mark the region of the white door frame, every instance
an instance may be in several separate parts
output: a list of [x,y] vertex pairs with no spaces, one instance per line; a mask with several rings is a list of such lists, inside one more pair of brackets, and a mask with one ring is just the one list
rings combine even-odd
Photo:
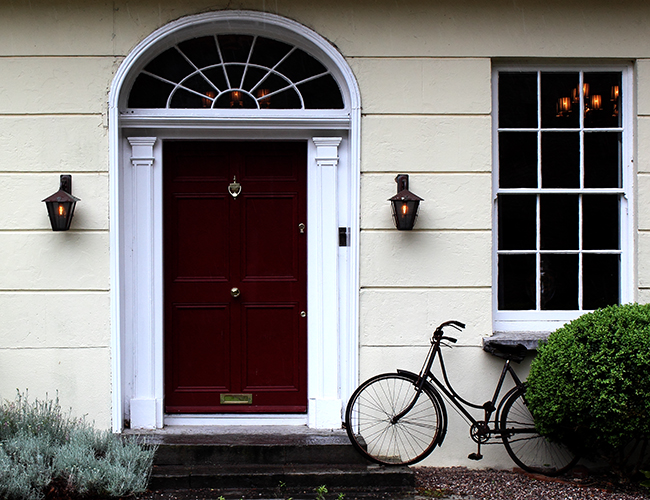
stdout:
[[[355,78],[343,57],[331,44],[304,26],[276,15],[245,11],[219,11],[180,19],[159,29],[140,43],[120,66],[112,85],[109,99],[111,295],[113,430],[119,433],[128,419],[131,428],[161,428],[164,424],[205,425],[305,424],[317,428],[340,428],[342,406],[356,385],[358,376],[359,145],[360,114],[359,93]],[[308,411],[306,415],[222,416],[218,415],[164,416],[162,201],[162,141],[172,139],[246,140],[303,140],[308,142]],[[340,85],[345,105],[344,110],[283,110],[262,114],[255,110],[164,110],[134,111],[125,109],[126,94],[137,74],[148,61],[180,39],[211,33],[255,33],[293,43],[319,59],[331,72]],[[339,227],[348,228],[348,246],[339,246]]]

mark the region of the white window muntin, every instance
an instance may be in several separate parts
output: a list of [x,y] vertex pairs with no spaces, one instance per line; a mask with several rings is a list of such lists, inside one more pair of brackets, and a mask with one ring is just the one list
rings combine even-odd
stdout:
[[[587,311],[586,309],[564,310],[541,310],[540,305],[540,257],[546,252],[540,249],[539,235],[540,213],[539,206],[541,195],[556,194],[583,196],[589,194],[617,194],[620,200],[619,221],[620,246],[615,250],[587,250],[582,248],[582,211],[579,215],[578,237],[581,241],[576,251],[551,251],[555,254],[577,254],[581,265],[583,256],[591,253],[620,255],[619,300],[622,304],[633,300],[633,257],[634,240],[632,231],[633,205],[631,200],[633,175],[633,129],[632,102],[633,81],[632,65],[534,65],[520,64],[516,65],[496,64],[493,68],[493,267],[493,331],[535,332],[548,332]],[[581,87],[584,73],[621,73],[621,99],[619,110],[621,117],[619,126],[593,129],[584,126],[584,101],[580,101],[580,126],[569,130],[580,133],[580,186],[576,188],[543,188],[541,180],[541,133],[557,131],[552,128],[543,128],[541,121],[541,75],[546,72],[559,73],[579,73]],[[535,309],[519,310],[499,310],[499,292],[498,261],[499,255],[528,253],[524,251],[499,250],[498,231],[498,198],[503,194],[532,195],[536,197],[536,234],[537,240],[535,249],[530,252],[536,259],[536,290]],[[511,132],[523,131],[537,134],[537,188],[500,188],[499,183],[499,132]],[[501,72],[516,72],[537,73],[537,127],[515,128],[499,128],[499,76]],[[616,188],[584,188],[584,134],[595,132],[617,132],[621,134],[621,185]],[[579,265],[579,303],[582,307],[582,269]],[[567,128],[556,130],[566,132]]]

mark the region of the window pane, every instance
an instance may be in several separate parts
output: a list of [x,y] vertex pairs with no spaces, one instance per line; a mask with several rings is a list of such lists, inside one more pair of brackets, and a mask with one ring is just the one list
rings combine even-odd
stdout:
[[503,72],[499,74],[499,127],[504,128],[536,128],[538,123],[537,118],[537,74],[533,72],[531,73],[507,73]]
[[588,128],[595,127],[599,128],[606,127],[616,127],[620,126],[621,120],[620,111],[621,89],[621,73],[584,73],[584,82],[588,89],[588,95],[585,96],[585,117],[584,126]]
[[498,204],[498,246],[500,250],[532,250],[536,249],[536,195],[499,195]]
[[337,83],[330,73],[318,78],[299,85],[298,88],[304,100],[306,109],[342,109],[344,106],[341,93]]
[[250,61],[251,64],[259,65],[268,68],[272,68],[293,48],[286,43],[262,37],[257,38]]
[[622,184],[621,179],[621,152],[622,138],[620,133],[616,132],[600,132],[596,133],[585,133],[584,138],[584,184],[586,188],[620,188]]
[[[242,62],[247,61],[250,53],[253,41],[253,37],[248,35],[218,35],[217,37],[222,57],[224,62]],[[230,83],[234,86],[233,82]]]
[[591,310],[614,304],[618,304],[620,301],[619,293],[620,255],[599,255],[585,254],[583,258],[583,309]]
[[536,308],[535,284],[535,255],[499,255],[498,260],[498,295],[498,308],[501,310],[530,310]]
[[567,132],[542,132],[542,188],[580,188],[580,138],[579,133]]
[[499,135],[499,184],[501,188],[520,188],[524,187],[533,188],[537,187],[537,133],[523,132],[501,132]]
[[619,226],[620,212],[619,208],[620,204],[618,195],[583,195],[583,249],[591,250],[606,249],[620,249]]
[[540,202],[541,250],[578,250],[579,223],[578,210],[578,195],[542,195]]
[[174,87],[172,85],[150,76],[142,72],[136,79],[129,95],[128,103],[128,107],[133,108],[162,108],[166,107],[167,100]]
[[220,59],[217,50],[215,39],[212,35],[203,37],[187,40],[178,44],[179,49],[199,68],[202,68],[220,62]]
[[170,48],[150,62],[145,68],[145,70],[155,75],[160,76],[172,82],[178,82],[191,73],[194,69],[181,54],[176,48]]
[[578,73],[542,73],[541,78],[541,97],[542,105],[541,109],[542,117],[542,128],[577,128],[579,125],[579,117],[580,113],[579,100],[576,102],[574,98],[575,92],[579,85],[579,80]]
[[578,299],[578,255],[568,255],[548,254],[541,257],[541,275],[540,279],[541,293],[541,310],[575,310],[579,308]]

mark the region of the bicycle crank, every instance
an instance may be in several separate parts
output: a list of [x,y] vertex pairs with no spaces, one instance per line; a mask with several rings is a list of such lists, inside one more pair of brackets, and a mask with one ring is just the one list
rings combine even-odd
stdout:
[[479,421],[471,426],[470,431],[470,436],[476,443],[480,444],[485,443],[489,440],[491,436],[491,432],[488,424],[484,421]]

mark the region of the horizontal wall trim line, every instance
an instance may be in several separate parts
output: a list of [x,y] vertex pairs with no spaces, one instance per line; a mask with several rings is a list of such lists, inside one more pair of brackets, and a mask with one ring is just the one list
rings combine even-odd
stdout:
[[447,117],[445,118],[454,117],[462,118],[473,117],[491,117],[492,115],[491,111],[482,112],[480,113],[475,112],[459,113],[414,113],[392,112],[362,112],[362,117],[401,117]]
[[0,289],[0,294],[15,294],[20,293],[24,294],[43,293],[55,293],[78,294],[105,294],[110,292],[110,288],[101,288],[83,289],[79,288],[75,289],[14,289],[8,288],[6,289]]
[[107,54],[99,54],[81,55],[77,54],[71,55],[46,55],[31,54],[27,55],[0,55],[0,59],[108,59],[118,59],[126,57],[121,55]]
[[[0,233],[9,234],[7,233],[28,234],[46,234],[54,232],[50,229],[19,229],[0,229]],[[67,234],[108,234],[110,229],[106,228],[107,229],[71,229],[66,231]]]
[[14,170],[0,170],[0,176],[30,175],[36,175],[40,176],[45,175],[53,175],[61,173],[69,173],[72,175],[85,175],[102,176],[108,179],[108,175],[109,175],[107,170],[95,171],[84,171],[64,169],[58,170]]
[[473,286],[433,286],[429,287],[417,286],[412,287],[400,286],[360,286],[361,291],[371,290],[392,292],[397,291],[428,291],[439,290],[443,291],[454,290],[465,290],[469,291],[480,290],[491,290],[491,286],[487,285],[477,285]]
[[81,295],[90,294],[106,294],[111,290],[108,288],[104,289],[0,289],[0,295],[5,294],[24,294],[51,293],[56,293],[77,294]]
[[[432,345],[429,343],[424,344],[360,344],[362,348],[384,348],[388,347],[393,348],[428,348]],[[482,346],[478,344],[461,344],[457,343],[453,344],[453,348],[478,348],[482,349]],[[458,342],[463,341],[459,337]],[[458,337],[457,333],[454,337]],[[434,328],[432,325],[430,328]]]
[[[409,170],[409,175],[413,177],[421,175],[465,175],[469,176],[480,175],[490,176],[491,178],[492,172],[490,171],[479,170],[475,171],[433,171]],[[397,175],[401,174],[404,170],[396,171],[383,171],[365,170],[367,171],[362,171],[362,175]]]
[[[493,229],[489,228],[480,228],[476,229],[472,228],[465,229],[453,228],[437,228],[433,229],[414,229],[410,231],[411,234],[422,233],[484,233],[491,234]],[[361,232],[370,232],[374,233],[379,232],[385,232],[385,233],[398,231],[394,228],[375,228],[361,227]]]
[[102,345],[98,346],[45,346],[41,347],[29,346],[5,347],[0,347],[0,352],[7,351],[32,350],[34,351],[39,350],[105,350],[110,349],[110,345]]
[[59,117],[100,117],[103,119],[106,113],[100,112],[92,112],[86,113],[74,112],[60,112],[62,113],[50,112],[45,113],[43,112],[22,112],[18,113],[10,112],[4,112],[0,111],[0,117]]

